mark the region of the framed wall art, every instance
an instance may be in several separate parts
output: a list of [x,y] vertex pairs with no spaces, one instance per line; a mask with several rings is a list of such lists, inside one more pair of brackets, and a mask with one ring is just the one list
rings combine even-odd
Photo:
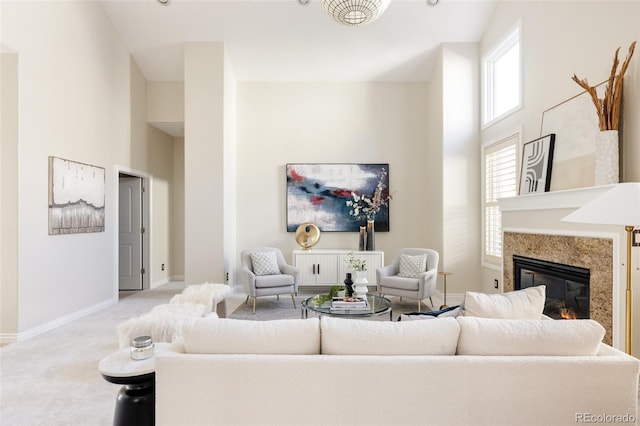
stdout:
[[[594,186],[595,154],[594,156],[596,136],[599,132],[598,119],[596,112],[590,97],[585,91],[543,112],[540,135],[555,134],[554,175],[550,188],[551,191],[588,187]],[[604,82],[597,85],[596,90],[599,97],[603,97],[606,84]]]
[[50,156],[49,161],[49,235],[54,235],[97,232],[105,232],[105,172],[104,168]]
[[286,165],[286,174],[287,232],[294,232],[300,223],[311,222],[318,226],[321,231],[350,232],[358,232],[360,227],[366,224],[367,216],[375,218],[375,232],[389,232],[389,164],[317,164],[295,163]]
[[532,193],[544,192],[548,192],[550,188],[555,138],[555,134],[550,134],[524,144],[523,149],[520,180],[520,195]]

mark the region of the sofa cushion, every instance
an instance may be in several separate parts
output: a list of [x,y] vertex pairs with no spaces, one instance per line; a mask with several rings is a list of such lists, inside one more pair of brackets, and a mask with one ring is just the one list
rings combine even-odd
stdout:
[[268,275],[273,275],[281,273],[278,266],[277,261],[276,253],[273,251],[265,251],[261,252],[255,252],[251,254],[252,265],[253,267],[253,271],[257,276]]
[[454,355],[459,334],[459,325],[454,318],[435,319],[431,321],[388,322],[338,318],[323,316],[321,320],[321,350],[323,354],[334,355]]
[[464,300],[464,315],[469,316],[489,318],[508,319],[539,319],[543,311],[546,297],[545,294],[546,287],[543,285],[500,294],[488,294],[472,292],[466,292]]
[[405,290],[413,291],[417,291],[419,287],[419,280],[416,278],[407,278],[401,277],[397,276],[390,276],[382,277],[380,283],[382,286]]
[[426,254],[412,256],[404,254],[401,254],[399,264],[399,271],[398,276],[408,278],[419,278],[421,273],[425,272],[426,268],[426,264],[427,258]]
[[233,319],[209,319],[205,318],[196,320],[184,325],[182,334],[186,353],[215,354],[320,354],[320,330],[318,318],[262,321],[239,320]]
[[604,328],[594,320],[508,320],[460,316],[456,319],[460,325],[460,335],[457,351],[458,355],[545,355],[588,356],[596,354],[605,332]]

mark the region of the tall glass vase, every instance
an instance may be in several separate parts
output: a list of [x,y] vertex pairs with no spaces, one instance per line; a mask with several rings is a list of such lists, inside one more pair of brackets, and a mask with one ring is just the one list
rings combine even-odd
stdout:
[[375,221],[371,219],[367,220],[366,235],[366,251],[375,251]]

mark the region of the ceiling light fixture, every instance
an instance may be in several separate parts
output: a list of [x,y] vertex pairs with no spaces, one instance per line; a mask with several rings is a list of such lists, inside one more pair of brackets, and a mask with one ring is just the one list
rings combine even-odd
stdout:
[[390,3],[390,0],[322,0],[323,7],[333,20],[341,24],[353,26],[363,25],[374,21],[380,17]]
[[165,6],[169,5],[170,1],[171,0],[158,0],[158,1],[161,5]]

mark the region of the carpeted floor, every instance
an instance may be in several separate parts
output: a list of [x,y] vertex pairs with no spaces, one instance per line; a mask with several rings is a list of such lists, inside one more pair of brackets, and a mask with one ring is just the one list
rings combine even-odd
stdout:
[[11,344],[0,349],[0,423],[4,426],[75,426],[112,425],[115,399],[120,386],[108,383],[101,376],[97,367],[100,360],[118,349],[116,325],[129,318],[143,314],[158,304],[167,303],[174,294],[181,292],[184,287],[183,283],[170,283],[153,290],[124,294],[119,303],[90,315],[23,342]]

